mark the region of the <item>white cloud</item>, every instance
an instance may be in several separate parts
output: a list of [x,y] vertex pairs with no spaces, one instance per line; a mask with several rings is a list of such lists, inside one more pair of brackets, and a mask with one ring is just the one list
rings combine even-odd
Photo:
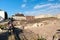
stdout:
[[60,13],[60,11],[57,9],[47,9],[49,10],[43,9],[45,10],[40,10],[32,11],[28,11],[24,12],[25,15],[32,16],[36,16],[42,14],[55,14],[53,15]]
[[21,7],[24,8],[26,7],[26,4],[22,4]]
[[59,9],[60,11],[60,4],[47,4],[43,5],[35,6],[34,9],[37,9],[42,8],[48,6],[47,8],[41,10],[29,11],[25,12],[25,15],[34,15],[45,14],[52,14],[56,13],[56,14],[60,13]]
[[42,11],[44,10],[38,10],[36,11],[25,11],[24,14],[30,16],[34,16],[39,15],[45,12]]
[[37,5],[33,8],[36,9],[43,8],[44,7],[52,5],[50,4],[46,4],[42,5]]
[[51,8],[49,9],[56,8],[60,8],[60,4],[45,4],[41,5],[38,5],[34,6],[34,9],[39,9],[45,7],[49,7],[47,9]]
[[50,8],[60,8],[60,4],[54,4],[56,5],[51,5]]
[[39,10],[33,11],[25,11],[24,14],[27,15],[32,16],[36,16],[42,14],[55,14],[53,15],[60,13],[59,9],[54,9],[50,8],[52,9],[48,8],[50,9]]
[[33,16],[35,13],[35,11],[28,11],[24,12],[26,14],[24,15]]

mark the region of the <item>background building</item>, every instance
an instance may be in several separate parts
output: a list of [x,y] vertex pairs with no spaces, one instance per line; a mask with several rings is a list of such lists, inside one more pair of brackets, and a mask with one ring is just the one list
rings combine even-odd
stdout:
[[16,20],[26,20],[26,16],[25,18],[24,14],[20,14],[18,13],[12,16],[12,18]]

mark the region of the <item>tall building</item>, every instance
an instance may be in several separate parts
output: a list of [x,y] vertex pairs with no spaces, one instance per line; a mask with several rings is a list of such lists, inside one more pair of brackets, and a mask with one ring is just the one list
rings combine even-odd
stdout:
[[2,10],[0,10],[0,20],[3,19],[1,20],[6,19],[8,18],[7,12],[6,12]]

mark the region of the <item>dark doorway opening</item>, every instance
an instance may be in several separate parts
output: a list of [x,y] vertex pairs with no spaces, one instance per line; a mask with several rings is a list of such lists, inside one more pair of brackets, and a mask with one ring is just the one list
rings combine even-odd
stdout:
[[59,38],[58,40],[60,40]]

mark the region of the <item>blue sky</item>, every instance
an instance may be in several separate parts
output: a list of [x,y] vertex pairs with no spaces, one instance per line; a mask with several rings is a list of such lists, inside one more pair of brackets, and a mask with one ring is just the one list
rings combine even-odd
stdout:
[[22,14],[27,15],[32,16],[30,15],[34,16],[42,14],[54,14],[52,15],[59,14],[60,12],[60,0],[0,0],[0,9],[1,9],[7,12],[9,16],[13,15],[19,12],[20,13],[24,13]]

